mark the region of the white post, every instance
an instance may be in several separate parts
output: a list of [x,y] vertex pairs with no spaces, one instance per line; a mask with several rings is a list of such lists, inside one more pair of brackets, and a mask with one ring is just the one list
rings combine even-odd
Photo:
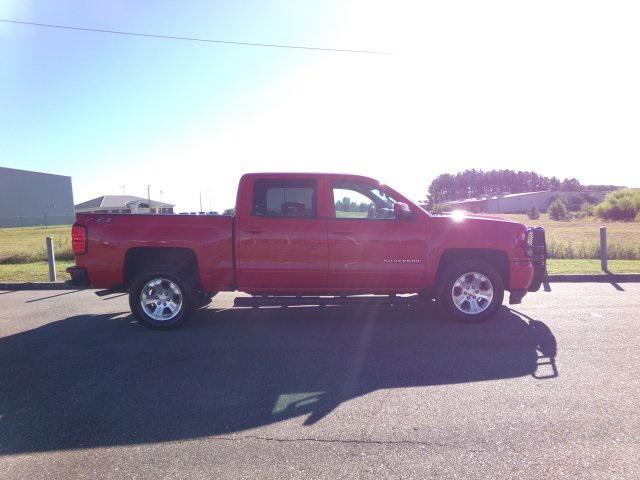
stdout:
[[46,239],[46,244],[48,260],[49,276],[50,281],[55,282],[57,279],[57,275],[56,271],[54,250],[53,241],[52,237],[48,236]]

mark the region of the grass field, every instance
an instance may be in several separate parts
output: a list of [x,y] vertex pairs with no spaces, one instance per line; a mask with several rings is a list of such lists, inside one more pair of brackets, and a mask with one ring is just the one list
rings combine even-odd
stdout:
[[[547,262],[547,270],[549,274],[602,274],[603,272],[600,268],[600,260],[580,259],[549,259]],[[609,271],[613,273],[640,273],[640,260],[608,260]]]
[[[0,282],[16,282],[39,281],[49,281],[48,268],[48,263],[45,261],[38,262],[17,264],[0,264]],[[56,261],[57,281],[64,281],[70,279],[69,275],[64,270],[75,263],[73,260],[63,260],[61,261]]]
[[39,227],[0,228],[0,264],[7,264],[30,263],[47,260],[45,240],[47,236],[51,236],[54,241],[54,248],[56,259],[65,260],[72,260],[74,258],[71,247],[71,226],[54,226],[46,227],[43,226]]
[[550,220],[546,214],[542,214],[539,220],[529,220],[525,214],[505,214],[497,216],[534,226],[541,226],[545,228],[548,248],[549,258],[578,259],[599,259],[599,226],[606,226],[608,235],[608,250],[610,259],[640,260],[640,222],[621,222],[605,221],[592,217],[567,221],[558,221]]

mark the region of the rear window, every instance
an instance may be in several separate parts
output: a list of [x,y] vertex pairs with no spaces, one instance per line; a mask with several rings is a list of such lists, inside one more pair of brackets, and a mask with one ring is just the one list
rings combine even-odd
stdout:
[[282,217],[295,217],[310,218],[316,216],[316,199],[317,181],[312,179],[259,179],[254,182],[253,195],[253,203],[252,214],[259,216]]

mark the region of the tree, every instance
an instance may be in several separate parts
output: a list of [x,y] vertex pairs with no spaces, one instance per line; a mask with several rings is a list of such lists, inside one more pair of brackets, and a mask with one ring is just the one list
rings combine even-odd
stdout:
[[585,188],[574,178],[566,179],[562,181],[555,177],[547,177],[531,171],[497,170],[486,171],[471,169],[453,174],[442,174],[435,178],[428,187],[428,199],[427,204],[430,209],[440,203],[451,200],[456,200],[500,193],[517,193],[548,190],[581,191]]
[[562,191],[569,192],[573,192],[582,191],[583,187],[582,186],[578,180],[574,178],[570,178],[572,179],[564,179],[560,187]]
[[582,216],[593,216],[595,212],[595,208],[594,205],[588,202],[584,202],[586,203],[583,203],[580,209]]
[[568,211],[566,203],[560,197],[556,197],[551,203],[548,208],[549,217],[553,220],[566,220],[568,216]]
[[536,206],[534,205],[527,211],[527,215],[530,220],[536,220],[540,218],[540,213]]
[[632,220],[640,214],[640,189],[622,189],[609,193],[606,197],[603,203],[599,204],[595,209],[596,215],[601,218],[611,220]]
[[582,205],[586,203],[586,200],[581,196],[580,195],[576,196],[575,195],[570,197],[568,201],[568,205],[567,205],[569,210],[574,212],[582,210],[581,209]]
[[232,216],[235,215],[235,208],[228,208],[223,211],[223,215],[228,215]]

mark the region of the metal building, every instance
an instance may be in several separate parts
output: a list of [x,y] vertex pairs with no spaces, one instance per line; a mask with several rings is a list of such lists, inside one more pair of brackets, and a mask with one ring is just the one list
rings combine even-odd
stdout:
[[561,195],[568,199],[587,193],[601,201],[604,196],[604,192],[599,191],[579,192],[539,191],[537,192],[528,192],[512,194],[496,195],[487,196],[479,198],[473,198],[444,202],[438,205],[447,210],[461,210],[476,213],[524,213],[531,208],[535,206],[539,211],[546,211],[553,200],[556,196]]
[[72,224],[75,220],[71,177],[9,168],[0,167],[0,227],[14,227],[27,226]]

